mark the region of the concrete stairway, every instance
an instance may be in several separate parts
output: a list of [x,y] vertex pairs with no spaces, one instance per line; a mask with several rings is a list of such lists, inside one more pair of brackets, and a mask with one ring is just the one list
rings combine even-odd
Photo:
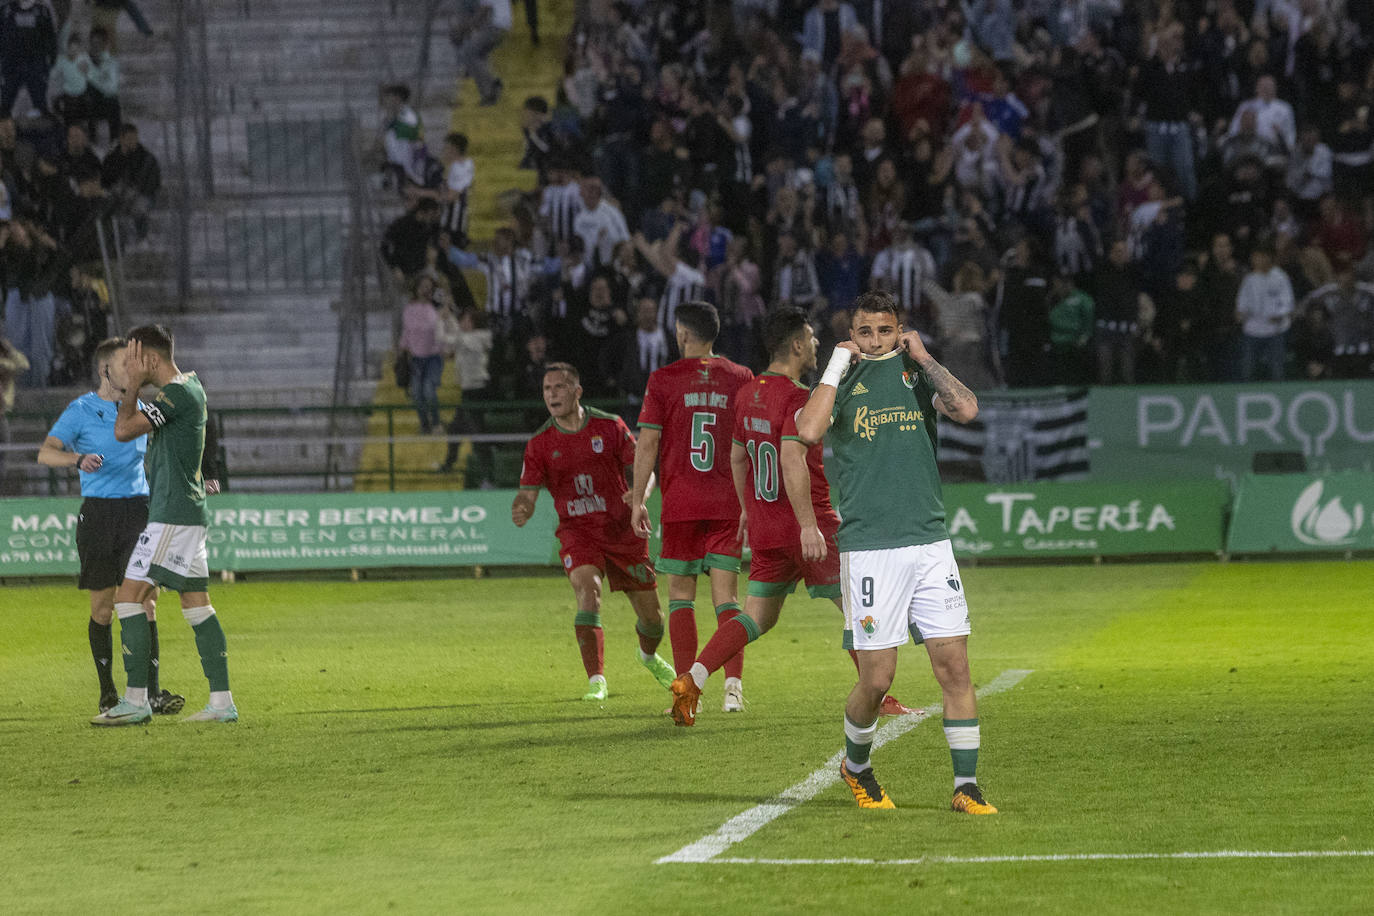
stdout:
[[[492,57],[493,70],[504,82],[504,94],[495,106],[479,107],[475,86],[470,79],[453,85],[449,97],[455,102],[447,118],[449,129],[466,133],[476,170],[471,208],[471,235],[477,247],[484,247],[497,228],[509,224],[510,215],[499,202],[509,190],[530,191],[537,185],[535,173],[518,169],[523,147],[519,113],[527,96],[540,95],[553,102],[561,72],[564,41],[574,22],[573,0],[540,0],[541,44],[537,48],[531,42],[520,8],[516,9],[514,27]],[[434,471],[447,450],[443,437],[429,441],[402,442],[389,449],[382,441],[370,443],[361,454],[357,489],[419,490],[479,485],[479,481],[465,479],[463,468],[472,446],[464,442],[455,473],[441,476]],[[518,481],[521,445],[503,444],[494,447],[493,483],[513,487]],[[395,407],[409,403],[406,395],[385,376],[376,388],[376,407]],[[462,396],[451,367],[447,365],[439,394],[441,404],[456,404]],[[419,436],[418,422],[413,411],[395,410],[393,422],[398,435]],[[435,58],[439,72],[452,73],[452,52],[446,41]],[[386,435],[384,413],[374,414],[370,435]],[[485,280],[478,274],[469,274],[469,283],[480,303]],[[426,124],[438,123],[425,112]],[[431,128],[431,142],[439,141]]]

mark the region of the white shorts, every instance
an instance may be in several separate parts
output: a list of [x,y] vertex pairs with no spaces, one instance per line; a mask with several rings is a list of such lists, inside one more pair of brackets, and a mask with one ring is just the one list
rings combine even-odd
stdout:
[[907,642],[909,634],[919,641],[968,635],[971,631],[967,602],[949,539],[930,544],[889,549],[843,552],[841,556],[841,577],[845,623],[844,648],[871,650],[899,647]]
[[161,586],[183,593],[205,591],[208,584],[207,528],[203,526],[187,526],[150,522],[143,531],[131,555],[124,577]]

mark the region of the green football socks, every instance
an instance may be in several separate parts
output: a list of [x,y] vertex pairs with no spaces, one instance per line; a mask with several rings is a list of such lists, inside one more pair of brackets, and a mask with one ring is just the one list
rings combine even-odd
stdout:
[[851,721],[846,714],[844,721],[846,757],[846,765],[850,772],[854,773],[870,768],[870,753],[878,725],[877,719],[867,725],[861,726]]
[[194,635],[203,670],[212,692],[230,691],[227,660],[227,645],[225,635],[216,615],[212,613],[204,621],[193,626]]
[[980,740],[979,719],[943,719],[944,730],[952,759],[955,787],[968,783],[976,783],[976,771]]
[[147,618],[141,603],[130,603],[116,604],[116,612],[119,616],[121,650],[129,688],[144,690],[148,687],[149,662],[151,649],[151,635]]

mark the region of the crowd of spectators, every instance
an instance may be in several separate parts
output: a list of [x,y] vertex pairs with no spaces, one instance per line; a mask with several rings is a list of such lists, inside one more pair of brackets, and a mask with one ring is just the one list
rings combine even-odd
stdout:
[[148,211],[154,205],[161,185],[159,162],[141,143],[136,125],[122,121],[114,26],[119,13],[127,11],[140,31],[151,32],[136,5],[125,0],[101,0],[90,9],[92,26],[78,29],[71,3],[48,4],[37,0],[12,0],[0,6],[0,286],[3,290],[3,335],[27,365],[14,379],[21,388],[88,383],[95,346],[108,334],[109,295],[104,260],[115,256],[113,233],[116,220],[124,246],[134,245],[148,234]]
[[[477,307],[494,332],[491,374],[513,395],[532,395],[526,369],[534,354],[576,363],[589,394],[635,398],[647,372],[675,356],[672,326],[677,303],[705,297],[722,312],[721,351],[758,368],[760,320],[782,302],[808,308],[824,344],[846,336],[849,305],[863,289],[887,289],[936,355],[975,389],[1050,385],[1374,377],[1374,123],[1374,4],[1342,0],[739,0],[694,4],[644,0],[585,4],[554,99],[531,97],[523,107],[524,167],[537,171],[539,191],[516,207],[509,228],[471,245],[450,218],[452,205],[412,193],[415,208],[392,231],[413,245],[404,257],[395,245],[387,257],[408,277],[426,271],[451,290],[456,308]],[[487,277],[486,303],[473,303],[459,268],[479,268]],[[482,179],[467,170],[460,194]]]

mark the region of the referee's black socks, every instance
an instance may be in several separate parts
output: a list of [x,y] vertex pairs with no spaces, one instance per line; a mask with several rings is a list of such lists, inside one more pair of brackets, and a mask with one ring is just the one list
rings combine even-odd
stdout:
[[155,620],[149,620],[148,624],[150,637],[150,648],[148,678],[148,696],[151,698],[159,696],[160,692],[159,677],[159,644],[157,624]]
[[102,696],[108,696],[117,693],[111,668],[112,658],[112,627],[110,623],[101,624],[90,618],[88,632],[91,650],[99,681]]

